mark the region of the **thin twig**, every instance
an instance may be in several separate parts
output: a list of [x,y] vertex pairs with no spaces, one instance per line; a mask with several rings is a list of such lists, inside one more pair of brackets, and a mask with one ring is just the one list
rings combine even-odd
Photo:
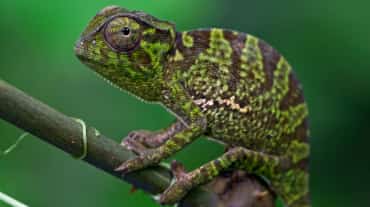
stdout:
[[0,201],[6,202],[5,203],[10,205],[14,207],[28,207],[28,206],[13,198],[1,192],[0,193]]

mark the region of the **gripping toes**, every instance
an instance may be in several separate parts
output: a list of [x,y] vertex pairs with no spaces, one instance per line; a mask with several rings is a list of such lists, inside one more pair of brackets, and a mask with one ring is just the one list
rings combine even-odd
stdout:
[[152,135],[152,132],[147,131],[143,130],[139,130],[137,131],[133,131],[131,132],[122,140],[121,145],[127,149],[137,154],[141,154],[147,150],[149,148],[147,144],[146,144],[148,137],[149,139]]
[[189,180],[185,178],[184,178],[180,180],[177,180],[162,193],[159,200],[160,203],[163,204],[171,205],[179,201],[180,200],[190,191],[191,187]]
[[171,134],[166,131],[155,131],[155,132],[144,130],[136,130],[138,131],[133,131],[129,133],[127,137],[126,137],[122,140],[121,145],[137,154],[141,154],[142,153],[148,149],[151,149],[156,148],[163,144],[165,141],[169,139]]
[[175,177],[175,182],[170,185],[161,195],[159,201],[162,204],[166,204],[170,205],[175,203],[182,199],[190,190],[192,187],[191,179],[190,178],[191,176],[185,172],[184,167],[182,164],[174,160],[171,164],[171,168],[172,172]]
[[121,145],[125,148],[137,154],[138,156],[127,161],[123,163],[118,167],[115,170],[123,173],[124,174],[140,169],[146,166],[149,161],[148,157],[151,152],[151,150],[145,145],[145,141],[147,138],[151,133],[152,132],[141,130],[137,131],[133,131],[131,132],[122,140]]
[[114,170],[117,171],[121,172],[124,174],[150,166],[158,163],[159,162],[156,158],[155,154],[155,150],[150,150],[150,149],[143,152],[138,156],[127,161],[123,163],[118,167]]

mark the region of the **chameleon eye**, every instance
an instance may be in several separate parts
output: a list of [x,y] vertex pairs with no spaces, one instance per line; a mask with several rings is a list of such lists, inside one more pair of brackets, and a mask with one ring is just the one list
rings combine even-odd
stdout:
[[133,49],[139,44],[141,35],[140,34],[140,25],[134,20],[127,17],[118,17],[112,20],[106,25],[104,33],[105,39],[109,46],[114,49],[120,52],[127,52]]
[[130,33],[130,28],[126,27],[125,26],[122,30],[122,33],[126,36],[128,36]]

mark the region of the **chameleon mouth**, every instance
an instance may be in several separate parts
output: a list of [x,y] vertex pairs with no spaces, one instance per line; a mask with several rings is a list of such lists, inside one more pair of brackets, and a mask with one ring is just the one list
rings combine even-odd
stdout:
[[75,54],[78,58],[83,58],[85,56],[84,47],[84,42],[80,40],[77,40],[74,46],[74,50]]
[[106,67],[103,63],[96,61],[88,57],[88,56],[84,47],[84,42],[80,40],[77,40],[74,47],[74,51],[76,56],[80,61],[82,63],[92,69],[97,76],[103,79],[113,86],[119,88],[116,84],[113,83],[105,77],[104,76],[102,72]]
[[102,67],[104,66],[102,63],[95,61],[88,56],[86,50],[84,42],[81,40],[77,40],[74,47],[74,51],[77,58],[84,64],[93,69],[95,69],[95,67],[100,66],[98,67]]
[[105,69],[106,67],[107,66],[102,63],[89,58],[85,55],[76,53],[77,58],[81,61],[80,62],[87,66],[95,72],[101,76],[102,76],[101,71]]

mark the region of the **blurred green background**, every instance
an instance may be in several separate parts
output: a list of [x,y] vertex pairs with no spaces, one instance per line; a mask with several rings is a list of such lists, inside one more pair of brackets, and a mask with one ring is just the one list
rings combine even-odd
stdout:
[[[159,129],[175,119],[159,106],[145,104],[107,84],[82,65],[74,56],[72,46],[92,16],[105,6],[113,4],[147,12],[162,19],[169,20],[176,23],[178,30],[215,26],[234,29],[257,35],[273,45],[290,61],[303,84],[311,115],[312,144],[311,181],[313,206],[337,207],[346,206],[370,206],[370,157],[367,152],[370,141],[369,133],[370,97],[370,1],[322,0],[291,1],[211,0],[176,1],[172,0],[107,0],[103,1],[71,0],[57,1],[35,0],[22,1],[0,0],[0,77],[26,92],[68,115],[81,118],[107,135],[118,141],[130,131],[136,129]],[[52,206],[56,207],[73,206],[107,206],[116,207],[159,206],[142,192],[129,194],[130,186],[84,163],[74,160],[68,155],[33,137],[27,137],[13,153],[0,159],[0,190],[32,206]],[[223,150],[217,144],[204,148],[208,141],[200,140],[175,156],[191,169],[219,155]],[[0,149],[4,149],[15,141],[22,131],[0,120]]]

